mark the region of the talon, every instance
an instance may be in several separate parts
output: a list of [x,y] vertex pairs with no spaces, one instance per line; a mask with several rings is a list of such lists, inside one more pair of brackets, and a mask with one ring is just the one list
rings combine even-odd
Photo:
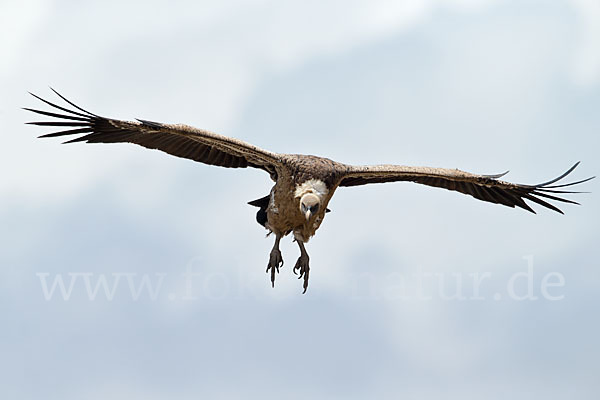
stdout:
[[308,286],[309,275],[309,271],[307,268],[305,275],[305,277],[303,287],[304,288],[303,293],[304,294],[306,293]]
[[271,251],[266,271],[268,274],[270,270],[270,278],[273,288],[274,286],[275,278],[275,274],[280,272],[279,270],[283,265],[283,261],[280,250],[276,247]]
[[309,264],[309,258],[305,255],[301,255],[298,259],[294,268],[293,271],[296,275],[296,269],[299,273],[298,279],[304,279],[303,288],[303,295],[306,291],[308,286],[309,272],[310,271]]

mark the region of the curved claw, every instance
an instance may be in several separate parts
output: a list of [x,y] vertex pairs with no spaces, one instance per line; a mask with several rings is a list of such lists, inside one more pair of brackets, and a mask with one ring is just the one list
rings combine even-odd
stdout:
[[307,290],[308,286],[309,270],[307,269],[304,277],[303,290],[302,294],[305,294]]
[[303,295],[306,291],[308,286],[309,274],[310,269],[309,266],[309,260],[308,256],[303,256],[301,255],[298,259],[293,269],[294,274],[297,274],[295,270],[299,270],[299,274],[298,279],[304,278],[303,289]]
[[275,277],[275,273],[279,273],[279,269],[283,266],[284,263],[281,254],[281,253],[278,249],[271,252],[269,261],[267,265],[266,273],[271,272],[271,279],[272,287],[274,287]]

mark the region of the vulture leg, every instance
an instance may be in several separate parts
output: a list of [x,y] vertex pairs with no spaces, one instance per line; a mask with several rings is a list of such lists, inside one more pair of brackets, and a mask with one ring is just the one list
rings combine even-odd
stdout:
[[275,242],[273,247],[270,253],[270,258],[267,267],[266,271],[267,273],[271,272],[271,277],[272,287],[274,287],[275,277],[275,272],[279,273],[279,268],[283,266],[283,261],[281,253],[279,249],[279,243],[281,238],[281,234],[276,234]]
[[306,291],[308,286],[309,274],[309,257],[307,252],[302,241],[296,240],[299,246],[301,254],[296,263],[295,268],[294,266],[293,271],[296,275],[296,271],[299,270],[299,279],[303,277],[304,279],[303,290],[304,288],[303,295]]

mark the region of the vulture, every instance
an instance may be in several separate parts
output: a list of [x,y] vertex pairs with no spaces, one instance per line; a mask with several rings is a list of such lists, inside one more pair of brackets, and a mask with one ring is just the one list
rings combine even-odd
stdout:
[[451,169],[394,165],[380,165],[358,166],[344,164],[327,158],[310,155],[273,153],[240,140],[182,124],[164,124],[146,120],[126,121],[108,118],[91,113],[76,105],[51,88],[54,93],[65,102],[64,106],[58,105],[31,93],[30,94],[54,109],[50,111],[27,108],[23,109],[51,118],[51,121],[28,122],[28,124],[50,127],[60,130],[39,137],[69,136],[70,140],[63,143],[85,142],[90,143],[132,143],[151,149],[157,149],[177,157],[185,158],[206,164],[230,168],[257,168],[265,171],[275,183],[268,195],[247,203],[258,208],[255,220],[275,236],[266,271],[274,288],[275,276],[283,265],[283,259],[279,247],[281,238],[291,233],[300,250],[300,255],[292,271],[303,279],[303,294],[307,290],[309,278],[309,257],[305,245],[320,226],[329,210],[327,206],[337,188],[379,183],[405,181],[456,191],[483,201],[534,212],[526,200],[562,214],[561,210],[549,201],[575,204],[579,203],[563,198],[563,194],[582,193],[571,191],[570,187],[587,181],[595,177],[568,183],[559,182],[577,168],[578,162],[557,178],[538,184],[531,185],[510,183],[499,179],[506,174],[482,175]]

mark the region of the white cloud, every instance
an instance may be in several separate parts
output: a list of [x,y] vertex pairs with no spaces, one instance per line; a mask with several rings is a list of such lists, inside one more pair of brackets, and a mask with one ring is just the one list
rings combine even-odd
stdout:
[[15,62],[23,48],[24,44],[31,38],[35,25],[39,23],[47,12],[50,6],[50,2],[41,0],[30,0],[26,1],[14,0],[3,0],[0,4],[0,46],[2,61],[0,64],[0,80],[7,79],[9,74],[13,69]]
[[[26,335],[17,329],[6,346],[30,351],[9,353],[8,360],[26,359],[29,371],[64,389],[74,379],[86,387],[105,382],[100,394],[132,398],[205,389],[193,384],[209,377],[206,390],[225,386],[209,379],[222,373],[227,382],[265,372],[269,391],[238,385],[231,390],[271,395],[284,393],[294,380],[313,379],[305,390],[363,388],[383,373],[381,393],[411,391],[422,399],[421,378],[434,397],[459,395],[463,387],[441,388],[447,382],[479,381],[479,376],[491,376],[500,388],[514,383],[514,376],[547,374],[544,362],[548,347],[539,338],[565,343],[582,332],[557,331],[559,326],[584,327],[592,339],[598,324],[584,325],[594,286],[589,274],[594,254],[577,252],[576,243],[593,244],[595,214],[589,197],[581,198],[584,208],[571,207],[564,218],[544,211],[537,216],[478,202],[455,193],[405,184],[351,189],[338,192],[330,216],[309,246],[313,272],[308,296],[300,296],[300,283],[291,273],[299,248],[289,238],[281,245],[286,264],[273,291],[264,270],[272,239],[252,220],[255,210],[239,203],[267,193],[270,183],[264,174],[207,167],[132,146],[61,146],[55,141],[34,140],[35,129],[21,124],[28,117],[16,107],[36,104],[20,94],[28,88],[47,94],[46,79],[93,111],[125,118],[173,116],[223,133],[240,118],[238,111],[252,101],[265,119],[277,113],[271,109],[287,88],[306,81],[314,93],[323,86],[301,67],[320,57],[333,59],[317,66],[341,72],[334,107],[358,113],[362,107],[338,94],[345,87],[387,113],[365,114],[366,125],[379,124],[375,132],[389,147],[372,156],[422,156],[466,160],[499,157],[518,165],[509,148],[525,148],[530,138],[541,138],[523,128],[522,134],[498,142],[457,132],[443,138],[447,125],[437,119],[444,95],[461,127],[477,130],[477,118],[491,124],[513,121],[525,96],[518,83],[527,82],[540,109],[547,106],[542,97],[562,98],[552,85],[557,72],[565,74],[564,45],[539,49],[539,42],[555,44],[547,35],[562,18],[537,21],[535,11],[522,17],[508,36],[504,25],[519,12],[520,3],[512,3],[489,24],[489,14],[470,15],[492,2],[454,0],[394,2],[215,2],[191,3],[188,9],[155,3],[119,3],[118,13],[106,3],[82,6],[57,2],[41,19],[33,19],[15,31],[19,45],[11,47],[12,76],[1,81],[14,92],[0,99],[0,111],[7,114],[0,157],[4,236],[10,276],[19,274],[20,280],[4,279],[10,287],[4,303],[15,308],[7,327],[27,327]],[[16,296],[38,296],[39,291],[27,274],[40,265],[47,269],[101,267],[108,271],[170,267],[169,273],[179,276],[191,255],[199,255],[207,273],[226,266],[228,276],[248,277],[243,303],[158,304],[145,309],[107,305],[104,315],[92,303],[77,304],[77,315],[66,305],[14,300]],[[521,255],[531,252],[554,261],[547,267],[568,269],[569,300],[565,303],[536,305],[439,301],[390,301],[384,296],[395,292],[391,273],[492,271],[500,287],[500,272],[521,270]],[[410,68],[427,67],[421,75],[394,68],[405,63],[406,55],[389,61],[391,68],[356,87],[342,73],[362,78],[358,55],[376,59],[406,42],[401,38],[381,49],[379,41],[425,22],[439,5],[462,12],[447,31],[446,12],[420,32]],[[584,338],[570,355],[553,354],[558,362],[545,381],[566,385],[562,365],[579,365],[574,374],[584,369],[596,353],[578,351],[589,341]],[[380,299],[352,299],[353,285],[363,271],[377,279]],[[544,170],[543,157],[559,158],[561,143],[548,137],[548,150],[530,156]],[[294,124],[295,110],[311,108],[291,94],[292,113],[281,116],[280,127]],[[425,122],[432,136],[411,141],[421,149],[402,148]],[[531,113],[531,127],[553,118],[546,109]],[[350,140],[340,152],[365,157],[365,149]],[[91,14],[113,29],[87,28]],[[279,93],[261,82],[279,74]],[[399,106],[411,102],[416,116],[403,116]],[[584,111],[568,108],[565,120],[579,119]],[[414,120],[413,129],[397,130],[402,118]],[[389,95],[370,91],[369,85],[391,87]],[[592,164],[594,145],[579,149]],[[332,120],[318,115],[307,126],[328,123]],[[356,140],[363,133],[360,128],[343,132]],[[590,290],[582,291],[573,274],[579,274]],[[280,369],[287,373],[270,382],[268,374]],[[569,323],[543,325],[551,316]],[[89,372],[72,367],[95,361]],[[480,142],[470,147],[456,141],[461,138]],[[364,47],[349,56],[334,58],[357,47]],[[482,369],[499,362],[502,371]],[[590,388],[591,378],[576,386]],[[532,361],[523,365],[519,352]],[[365,51],[371,40],[376,51]],[[520,335],[528,327],[531,337]]]
[[580,22],[579,27],[579,33],[580,39],[577,46],[573,62],[573,72],[575,81],[579,84],[584,85],[597,85],[600,81],[600,2],[596,0],[572,0],[573,5],[577,11]]

